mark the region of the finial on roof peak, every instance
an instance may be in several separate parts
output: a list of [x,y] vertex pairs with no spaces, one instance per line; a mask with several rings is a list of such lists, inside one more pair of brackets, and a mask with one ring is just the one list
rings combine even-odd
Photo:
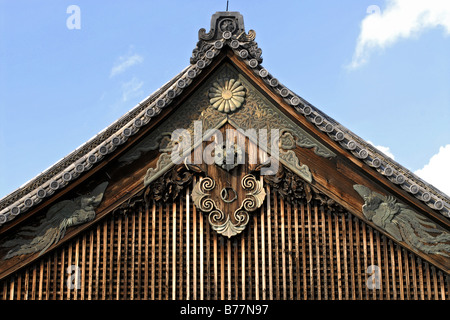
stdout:
[[229,32],[233,35],[238,35],[245,32],[244,22],[243,17],[239,12],[226,11],[216,12],[213,16],[212,14],[210,31],[207,34],[205,29],[203,28],[199,30],[199,40],[204,40],[221,39],[224,32]]
[[193,55],[191,59],[191,64],[195,64],[206,55],[209,60],[226,45],[230,46],[233,50],[244,49],[243,54],[245,55],[244,51],[252,57],[256,59],[258,64],[262,62],[261,56],[262,52],[255,41],[256,34],[254,30],[249,30],[248,35],[245,31],[243,16],[238,11],[220,11],[212,15],[210,31],[208,32],[203,28],[200,29],[198,34],[199,40],[196,47],[193,51]]

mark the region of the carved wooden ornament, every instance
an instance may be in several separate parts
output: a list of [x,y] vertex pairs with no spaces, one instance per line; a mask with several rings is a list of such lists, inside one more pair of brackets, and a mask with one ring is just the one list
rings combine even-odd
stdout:
[[[242,190],[237,191],[230,187],[225,187],[220,190],[216,187],[215,181],[210,177],[201,178],[194,187],[192,193],[192,198],[196,207],[203,212],[208,214],[208,220],[213,229],[224,236],[231,237],[242,232],[245,228],[249,220],[249,213],[254,211],[260,207],[264,201],[266,194],[262,183],[255,178],[252,174],[246,174],[241,181],[241,186]],[[238,200],[238,194],[244,194],[245,198],[240,203],[238,208],[230,211],[231,207],[229,204]],[[221,201],[215,201],[218,197]]]

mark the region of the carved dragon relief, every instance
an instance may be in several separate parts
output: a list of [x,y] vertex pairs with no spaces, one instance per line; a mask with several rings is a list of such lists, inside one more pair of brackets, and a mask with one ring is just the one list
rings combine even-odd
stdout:
[[450,233],[437,225],[437,224],[417,213],[410,207],[397,201],[393,196],[384,196],[371,190],[367,187],[362,185],[354,185],[353,187],[364,200],[364,204],[362,210],[365,217],[394,237],[398,241],[404,241],[414,248],[428,254],[435,254],[450,257]]
[[34,253],[40,251],[39,255],[42,255],[51,245],[59,242],[64,236],[67,228],[85,223],[95,218],[95,209],[101,202],[108,182],[103,182],[96,187],[90,192],[70,200],[64,200],[55,204],[50,207],[45,216],[41,218],[37,226],[27,226],[23,227],[18,231],[13,239],[8,240],[1,244],[1,247],[8,249],[7,254],[2,259],[9,259],[15,256]]

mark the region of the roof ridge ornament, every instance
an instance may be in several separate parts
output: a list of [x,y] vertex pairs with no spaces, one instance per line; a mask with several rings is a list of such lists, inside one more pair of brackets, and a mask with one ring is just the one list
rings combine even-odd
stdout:
[[248,34],[245,31],[243,16],[238,12],[227,12],[217,12],[212,15],[210,31],[208,32],[203,28],[200,29],[198,34],[199,40],[193,52],[190,62],[192,64],[196,64],[197,62],[205,57],[208,59],[214,58],[215,54],[223,48],[224,44],[228,45],[233,49],[244,48],[238,53],[246,59],[249,55],[257,60],[257,64],[262,62],[261,55],[262,51],[254,40],[256,36],[255,30],[249,30]]
[[223,33],[226,33],[230,35],[235,34],[240,34],[245,31],[243,16],[238,12],[217,12],[212,15],[210,31],[207,34],[205,29],[201,28],[199,31],[199,40],[205,40],[220,39],[223,37]]

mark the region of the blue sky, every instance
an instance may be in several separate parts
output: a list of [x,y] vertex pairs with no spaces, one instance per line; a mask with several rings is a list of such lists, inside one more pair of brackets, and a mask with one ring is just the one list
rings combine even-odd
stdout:
[[[55,163],[109,125],[187,66],[200,28],[209,30],[211,14],[225,10],[226,0],[182,1],[116,1],[48,0],[44,1],[0,0],[0,199]],[[285,85],[361,137],[393,155],[397,161],[446,193],[450,194],[450,96],[450,0],[414,1],[410,0],[278,1],[230,0],[229,10],[243,13],[246,29],[256,30],[256,40],[263,51],[263,65]],[[66,11],[71,4],[80,7],[80,29],[68,29],[66,21],[72,15]]]

